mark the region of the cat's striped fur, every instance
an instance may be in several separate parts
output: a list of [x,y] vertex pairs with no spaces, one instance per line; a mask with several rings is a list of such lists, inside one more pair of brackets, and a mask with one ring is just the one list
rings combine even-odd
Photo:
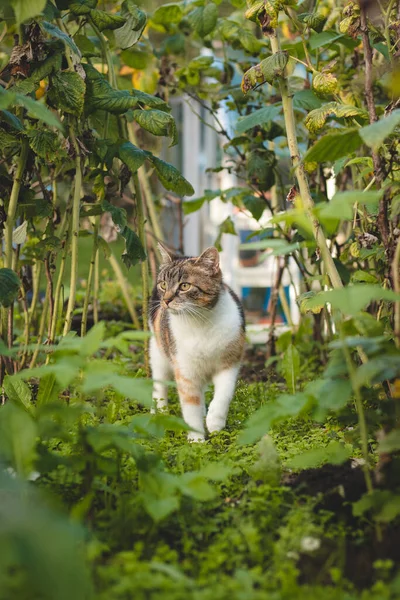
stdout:
[[204,392],[208,383],[213,382],[215,387],[214,398],[210,404],[206,418],[207,429],[211,432],[221,430],[225,425],[229,406],[234,393],[245,341],[245,324],[242,306],[237,296],[223,281],[219,263],[219,254],[215,248],[208,248],[200,257],[176,257],[160,246],[163,260],[150,302],[150,324],[154,334],[150,343],[150,358],[154,383],[153,396],[157,409],[167,406],[167,388],[164,382],[174,376],[177,386],[184,420],[194,431],[189,434],[190,440],[204,440]]

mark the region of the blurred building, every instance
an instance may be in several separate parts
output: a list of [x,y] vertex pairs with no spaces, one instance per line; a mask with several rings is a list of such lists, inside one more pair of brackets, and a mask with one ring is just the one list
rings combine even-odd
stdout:
[[[210,202],[205,202],[200,210],[187,215],[179,214],[180,206],[173,197],[167,195],[164,200],[162,219],[166,240],[173,248],[183,248],[185,254],[196,256],[207,247],[213,245],[218,235],[220,224],[229,216],[232,220],[238,235],[222,234],[221,262],[225,280],[241,298],[245,307],[249,335],[253,342],[265,342],[271,318],[270,312],[271,296],[281,259],[267,250],[244,250],[240,248],[252,232],[268,226],[270,215],[267,209],[258,222],[250,214],[238,209],[230,203],[216,198]],[[224,155],[219,144],[225,143],[212,127],[207,126],[212,118],[207,110],[190,97],[179,97],[171,103],[179,131],[180,144],[165,151],[166,159],[178,168],[195,189],[194,199],[202,196],[205,190],[225,189],[240,185],[235,175],[223,170],[216,173],[208,170],[220,165]],[[276,319],[277,329],[282,331],[299,322],[299,313],[295,299],[299,292],[300,279],[298,269],[290,258],[281,280]],[[228,131],[231,125],[226,122],[227,115],[221,110],[220,119]]]

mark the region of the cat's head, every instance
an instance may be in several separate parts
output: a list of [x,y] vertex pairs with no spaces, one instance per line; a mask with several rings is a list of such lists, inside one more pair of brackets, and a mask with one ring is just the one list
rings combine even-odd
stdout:
[[222,275],[219,263],[219,254],[216,248],[212,247],[208,248],[198,257],[183,257],[174,255],[163,246],[159,245],[162,261],[157,280],[157,290],[162,306],[174,313],[184,313],[189,314],[200,308],[210,309],[217,303],[222,284]]

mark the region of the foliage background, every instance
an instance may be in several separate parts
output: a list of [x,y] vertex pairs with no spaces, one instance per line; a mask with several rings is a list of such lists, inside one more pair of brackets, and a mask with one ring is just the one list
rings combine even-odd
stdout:
[[[0,221],[3,226],[0,269],[2,406],[0,411],[1,519],[0,597],[9,598],[185,598],[344,598],[396,598],[399,593],[398,558],[399,525],[398,428],[400,318],[398,140],[399,110],[399,3],[273,0],[138,4],[132,2],[8,0],[1,5],[0,168]],[[272,212],[271,227],[258,233],[269,239],[246,242],[244,249],[269,249],[278,258],[280,278],[291,255],[302,273],[301,324],[276,340],[272,326],[267,349],[253,351],[232,405],[227,428],[201,445],[188,445],[173,389],[170,414],[150,415],[151,391],[147,361],[147,297],[159,257],[155,240],[163,238],[159,210],[166,189],[187,214],[218,197],[260,219],[265,207]],[[179,93],[207,111],[224,147],[220,166],[237,175],[238,187],[211,191],[189,202],[193,187],[172,164],[163,161],[163,146],[180,143],[168,101]],[[235,232],[232,220],[222,222],[216,244]],[[229,111],[236,131],[226,132],[217,110]],[[328,201],[326,183],[334,170],[338,192]]]

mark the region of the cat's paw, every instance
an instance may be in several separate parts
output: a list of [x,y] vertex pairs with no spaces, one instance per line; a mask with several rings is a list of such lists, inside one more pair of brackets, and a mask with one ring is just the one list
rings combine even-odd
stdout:
[[211,414],[209,413],[206,418],[206,422],[207,430],[211,433],[220,431],[224,428],[226,423],[226,419],[220,416]]
[[189,442],[196,442],[194,443],[200,442],[200,443],[205,441],[205,437],[203,433],[196,432],[194,431],[189,431],[188,434],[187,438]]

